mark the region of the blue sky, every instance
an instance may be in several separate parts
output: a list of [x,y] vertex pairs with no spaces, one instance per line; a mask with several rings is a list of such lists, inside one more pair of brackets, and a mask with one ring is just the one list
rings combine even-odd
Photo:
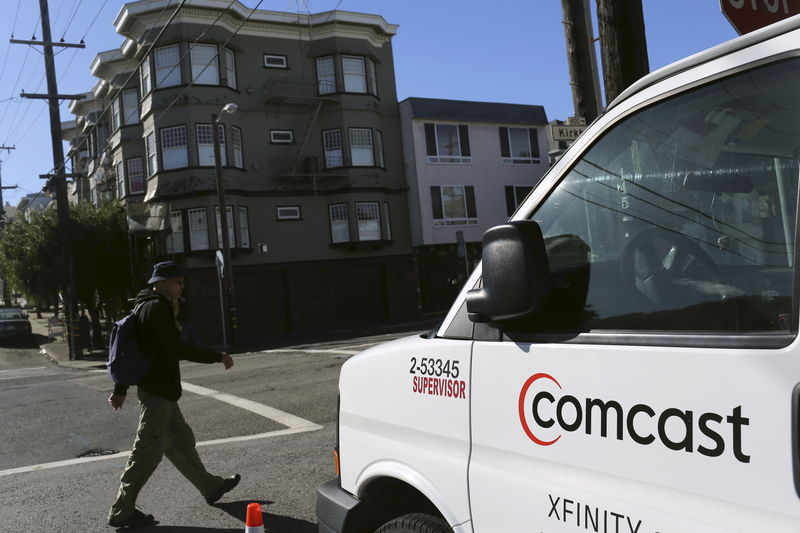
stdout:
[[[316,0],[262,0],[259,9],[315,13],[335,9],[378,14],[399,27],[393,43],[398,98],[425,97],[543,105],[549,119],[564,119],[573,113],[568,74],[560,0]],[[24,194],[40,191],[44,182],[38,176],[53,169],[48,110],[43,100],[20,99],[19,92],[46,93],[42,48],[8,43],[12,34],[18,39],[41,38],[38,4],[35,0],[0,0],[3,10],[0,29],[0,145],[17,147],[11,152],[0,150],[2,185],[17,185],[19,189],[2,191],[4,201],[16,205]],[[738,36],[721,13],[718,0],[643,0],[646,36],[651,71],[687,56]],[[112,23],[123,3],[119,0],[49,0],[53,39],[75,42],[85,39],[86,49],[62,48],[56,58],[60,94],[76,94],[90,90],[95,82],[89,72],[89,65],[98,52],[120,47],[123,38],[115,34]],[[72,120],[66,104],[61,106],[61,121]],[[246,7],[255,7],[260,0],[241,0]]]

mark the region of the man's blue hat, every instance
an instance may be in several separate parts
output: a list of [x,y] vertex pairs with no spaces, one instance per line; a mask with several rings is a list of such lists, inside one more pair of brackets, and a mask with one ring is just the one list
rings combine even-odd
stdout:
[[147,282],[149,286],[159,281],[181,276],[185,276],[185,271],[181,265],[174,261],[166,261],[155,264],[153,268],[153,272],[149,280]]

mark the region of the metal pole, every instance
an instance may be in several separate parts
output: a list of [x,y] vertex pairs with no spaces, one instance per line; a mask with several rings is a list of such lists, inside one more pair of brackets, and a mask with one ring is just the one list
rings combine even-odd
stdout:
[[80,346],[77,341],[78,330],[76,326],[77,310],[74,263],[69,237],[71,222],[67,193],[67,187],[64,169],[64,155],[62,141],[61,123],[53,49],[47,0],[40,0],[41,20],[50,117],[53,158],[53,165],[55,172],[56,197],[58,217],[59,237],[66,275],[66,293],[67,299],[65,308],[69,339],[70,359],[78,359],[82,356]]
[[222,244],[224,261],[223,278],[225,293],[227,301],[227,316],[223,317],[230,334],[229,338],[232,346],[237,344],[237,331],[232,262],[231,257],[229,230],[225,197],[225,192],[221,164],[221,153],[219,135],[219,118],[216,114],[212,114],[212,128],[218,200],[219,206],[220,229],[222,236]]

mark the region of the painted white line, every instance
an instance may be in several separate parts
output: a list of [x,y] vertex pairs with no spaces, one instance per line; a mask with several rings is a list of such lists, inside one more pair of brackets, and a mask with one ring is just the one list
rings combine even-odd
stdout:
[[268,350],[262,353],[292,353],[321,354],[348,355],[354,355],[361,352],[359,351],[348,350],[326,349],[276,349],[274,350]]
[[321,427],[309,421],[266,405],[232,395],[181,381],[184,390],[200,395],[210,397],[223,402],[257,414],[286,426],[290,429],[306,428],[309,427],[321,428]]
[[49,367],[42,366],[40,367],[30,367],[26,368],[14,369],[0,370],[0,373],[18,372],[22,372],[45,369]]

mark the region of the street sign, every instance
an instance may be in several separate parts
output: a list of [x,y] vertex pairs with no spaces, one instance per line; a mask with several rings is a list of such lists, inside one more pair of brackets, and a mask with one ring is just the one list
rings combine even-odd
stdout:
[[586,126],[572,125],[566,125],[550,124],[552,141],[574,141],[586,128]]
[[748,33],[800,13],[800,0],[720,0],[721,11],[740,35]]

